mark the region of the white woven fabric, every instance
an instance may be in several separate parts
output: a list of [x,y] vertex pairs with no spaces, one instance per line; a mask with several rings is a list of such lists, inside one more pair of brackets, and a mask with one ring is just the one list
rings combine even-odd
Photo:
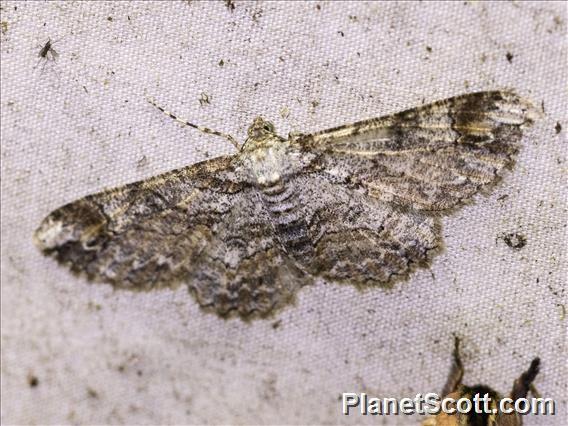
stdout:
[[[566,5],[560,2],[344,3],[247,3],[236,0],[233,12],[222,2],[2,2],[1,63],[2,283],[2,424],[124,424],[193,423],[320,424],[356,423],[417,424],[421,417],[343,417],[339,399],[342,392],[363,392],[382,397],[413,397],[417,392],[440,392],[449,371],[454,333],[462,337],[466,384],[486,383],[504,394],[535,355],[542,358],[542,370],[535,383],[541,395],[558,400],[556,417],[526,417],[526,425],[566,424],[566,248],[565,131],[555,133],[557,121],[566,130],[567,86]],[[268,321],[226,321],[202,312],[186,290],[133,293],[88,283],[40,254],[33,244],[31,235],[41,219],[56,207],[103,188],[124,184],[234,150],[227,142],[178,125],[144,101],[148,95],[185,118],[243,139],[247,127],[257,114],[272,120],[282,136],[291,131],[309,132],[385,114],[470,91],[509,88],[545,107],[545,117],[527,132],[516,166],[492,192],[443,221],[446,249],[428,270],[421,270],[391,291],[319,283],[300,292],[296,303]],[[39,47],[49,39],[57,40],[58,61],[37,65]],[[510,249],[499,236],[510,231],[526,235],[527,245],[519,250]],[[210,105],[199,104],[201,92],[209,95]]]

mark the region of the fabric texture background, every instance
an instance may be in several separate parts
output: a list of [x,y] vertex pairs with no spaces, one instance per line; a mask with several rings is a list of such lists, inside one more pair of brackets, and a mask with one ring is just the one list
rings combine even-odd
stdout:
[[[2,424],[159,424],[245,423],[268,424],[418,424],[421,416],[342,416],[339,398],[342,392],[362,392],[381,397],[414,397],[417,393],[440,392],[449,371],[454,334],[461,336],[466,384],[486,383],[504,394],[535,355],[542,358],[542,370],[535,383],[540,395],[557,399],[557,416],[526,417],[526,425],[560,425],[566,423],[566,143],[567,74],[566,7],[563,2],[341,3],[247,3],[236,0],[233,11],[222,2],[2,2],[1,66],[2,276]],[[516,166],[489,195],[477,196],[475,202],[442,221],[446,250],[433,260],[432,268],[420,270],[390,291],[379,289],[359,290],[322,281],[299,292],[296,303],[264,321],[225,320],[201,311],[187,290],[134,293],[89,283],[40,253],[32,243],[32,232],[51,210],[87,194],[145,178],[234,150],[226,141],[179,125],[145,102],[148,96],[191,121],[244,138],[247,127],[258,114],[274,122],[280,134],[314,131],[390,113],[466,92],[510,88],[544,108],[545,116],[526,132]],[[38,51],[48,38],[55,40],[58,60],[38,63]],[[513,232],[526,236],[526,246],[517,251],[506,245],[501,235]],[[209,105],[198,102],[202,93],[209,95]]]

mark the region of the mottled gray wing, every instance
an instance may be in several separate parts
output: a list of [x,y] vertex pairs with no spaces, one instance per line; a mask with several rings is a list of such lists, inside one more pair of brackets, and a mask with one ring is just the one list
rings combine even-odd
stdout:
[[74,272],[85,272],[90,279],[111,283],[115,286],[137,290],[175,286],[182,283],[187,284],[203,307],[211,307],[223,315],[235,310],[244,316],[252,312],[267,313],[275,306],[284,305],[307,279],[281,250],[275,239],[273,228],[259,204],[254,190],[232,165],[231,157],[221,157],[171,172],[143,181],[88,196],[59,208],[46,217],[35,234],[36,244],[46,252],[53,253],[59,261],[70,266]]
[[441,246],[439,215],[468,201],[478,191],[496,181],[503,168],[511,165],[519,146],[522,127],[531,123],[535,113],[527,102],[509,92],[481,92],[449,99],[396,114],[295,138],[292,146],[307,155],[314,156],[305,179],[311,180],[299,185],[302,210],[305,222],[298,225],[306,228],[308,250],[295,257],[312,273],[334,280],[365,284],[387,284],[398,276],[405,276],[414,266],[427,264],[431,253]]
[[332,281],[349,283],[362,286],[375,285],[390,286],[396,277],[405,277],[415,266],[426,264],[430,252],[439,247],[440,231],[439,219],[423,212],[406,209],[376,199],[348,185],[335,182],[324,172],[312,171],[291,178],[284,189],[275,197],[281,201],[271,200],[266,202],[280,242],[285,250],[301,267],[312,275],[322,277]]
[[375,198],[417,210],[442,211],[459,205],[470,199],[478,191],[496,181],[502,170],[512,165],[519,146],[523,127],[529,125],[538,114],[528,102],[511,92],[494,91],[467,94],[391,115],[336,128],[297,138],[295,143],[306,151],[320,153],[320,167],[337,181],[362,188]]

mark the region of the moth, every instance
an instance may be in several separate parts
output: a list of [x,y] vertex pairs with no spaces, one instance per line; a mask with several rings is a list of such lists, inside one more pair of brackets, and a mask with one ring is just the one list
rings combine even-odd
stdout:
[[278,137],[273,124],[258,116],[252,123],[242,144],[229,135],[192,124],[156,106],[176,120],[207,133],[225,137],[236,147],[237,153],[204,161],[145,180],[90,195],[66,205],[48,214],[35,233],[36,246],[76,272],[82,272],[93,281],[107,282],[119,288],[146,290],[187,285],[201,306],[224,316],[235,312],[242,317],[264,315],[291,302],[298,290],[320,278],[333,282],[367,286],[389,287],[398,279],[405,278],[418,266],[425,266],[442,245],[441,218],[470,201],[475,194],[492,186],[506,168],[511,168],[524,130],[538,115],[529,102],[510,91],[489,91],[463,95],[393,114],[313,133]]
[[[453,361],[447,381],[442,392],[442,396],[451,398],[455,401],[465,397],[471,401],[474,408],[474,398],[477,394],[479,399],[487,394],[490,399],[489,410],[496,410],[496,413],[476,413],[474,409],[468,413],[447,414],[443,412],[424,421],[422,426],[522,426],[522,416],[515,412],[506,414],[498,411],[499,402],[503,397],[489,387],[484,385],[466,386],[462,384],[464,370],[459,351],[459,339],[455,337],[455,342],[453,354]],[[534,358],[531,363],[529,369],[521,374],[514,382],[509,398],[515,401],[521,398],[526,398],[539,371],[540,365],[540,358]],[[507,409],[513,409],[511,404]],[[483,404],[478,408],[483,409]]]

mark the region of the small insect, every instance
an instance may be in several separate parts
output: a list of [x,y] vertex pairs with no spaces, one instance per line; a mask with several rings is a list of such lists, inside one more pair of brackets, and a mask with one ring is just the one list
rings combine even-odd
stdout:
[[[50,61],[51,62],[55,63],[60,54],[55,50],[56,49],[52,46],[60,40],[54,41],[48,38],[48,41],[43,45],[38,53],[39,58],[35,68],[41,63],[43,63],[41,70],[43,71]],[[58,76],[57,72],[54,73]]]
[[[422,426],[522,426],[522,416],[515,412],[508,414],[498,411],[499,402],[502,398],[496,391],[485,385],[468,386],[462,385],[464,370],[459,351],[459,340],[456,336],[454,344],[453,361],[447,381],[442,392],[442,396],[451,398],[456,401],[462,398],[466,398],[473,402],[473,398],[478,395],[476,399],[481,398],[488,393],[490,400],[489,409],[496,411],[492,413],[476,413],[474,409],[468,413],[447,414],[443,412],[424,421]],[[539,371],[540,359],[534,358],[528,370],[524,372],[515,380],[509,397],[514,401],[522,398],[526,398]]]
[[309,134],[295,134],[285,138],[277,135],[273,124],[258,116],[253,122],[243,145],[230,135],[184,121],[154,103],[159,110],[185,125],[225,138],[236,148],[236,154],[215,158],[142,181],[91,195],[61,207],[46,217],[34,234],[37,247],[90,278],[134,291],[187,285],[201,306],[224,316],[236,312],[242,317],[267,314],[290,303],[299,289],[318,278],[362,286],[390,287],[397,279],[405,279],[418,266],[426,266],[442,245],[441,216],[451,213],[498,180],[504,169],[512,166],[524,129],[538,116],[530,103],[509,91],[471,93],[390,115]]
[[50,38],[48,40],[40,50],[38,54],[39,58],[40,56],[40,61],[45,60],[46,62],[52,60],[50,61],[55,61],[58,57],[59,55],[57,51],[53,48],[53,43]]

